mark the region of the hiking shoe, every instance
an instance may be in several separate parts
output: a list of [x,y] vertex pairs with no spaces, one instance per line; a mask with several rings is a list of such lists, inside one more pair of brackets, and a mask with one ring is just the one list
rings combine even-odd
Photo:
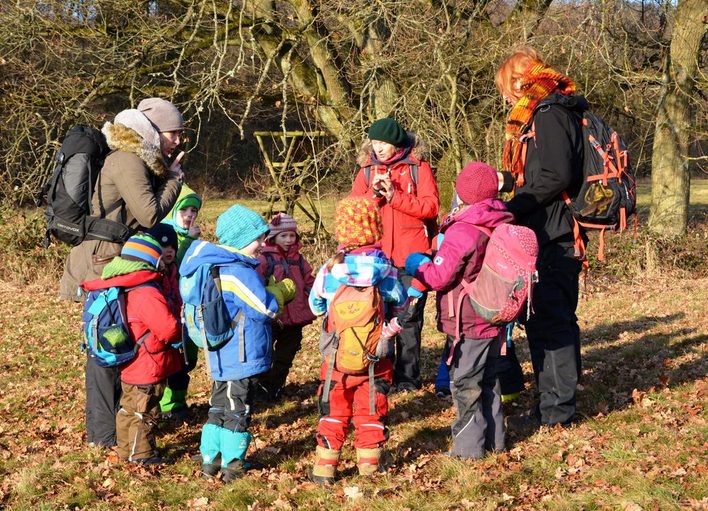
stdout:
[[222,476],[222,481],[226,483],[233,481],[240,478],[244,476],[246,472],[243,461],[241,460],[235,460],[231,462],[225,467],[223,465],[220,469]]
[[154,456],[152,457],[129,460],[129,464],[130,463],[135,465],[146,466],[167,465],[172,463],[172,460],[169,458],[158,456]]
[[441,387],[443,388],[436,388],[435,392],[435,396],[440,399],[444,399],[451,396],[451,390],[448,388]]
[[310,481],[322,486],[333,484],[335,480],[335,477],[332,477],[316,475],[311,471],[308,474],[308,478]]
[[[207,479],[212,479],[217,476],[221,469],[221,454],[219,453],[214,459],[211,463],[202,463],[201,468],[201,474],[202,478]],[[203,459],[201,455],[199,455],[197,461],[202,461]]]
[[173,410],[161,413],[161,418],[168,421],[178,423],[182,423],[186,422],[189,416],[189,408],[184,407]]

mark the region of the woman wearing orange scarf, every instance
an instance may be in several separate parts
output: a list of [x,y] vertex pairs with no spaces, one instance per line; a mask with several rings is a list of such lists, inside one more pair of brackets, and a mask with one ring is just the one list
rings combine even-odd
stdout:
[[565,190],[572,197],[579,189],[582,179],[583,145],[580,117],[587,104],[584,98],[575,95],[575,84],[571,79],[547,65],[533,48],[524,48],[516,51],[503,62],[496,74],[497,87],[504,98],[512,107],[507,120],[504,150],[504,166],[515,178],[514,197],[505,204],[518,223],[535,230],[540,248],[538,261],[539,281],[534,290],[533,303],[534,313],[525,325],[539,398],[536,414],[542,425],[568,425],[576,420],[576,390],[580,373],[580,338],[576,312],[578,297],[578,280],[582,262],[575,257],[572,215],[565,205],[562,194]]

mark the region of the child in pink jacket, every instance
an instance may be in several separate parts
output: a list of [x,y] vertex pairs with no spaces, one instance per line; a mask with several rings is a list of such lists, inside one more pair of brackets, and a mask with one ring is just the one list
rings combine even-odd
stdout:
[[270,370],[260,377],[261,397],[268,400],[277,400],[284,386],[295,356],[301,347],[304,326],[314,321],[315,317],[308,304],[308,296],[314,282],[311,266],[300,252],[301,243],[296,222],[292,216],[280,212],[273,218],[268,226],[270,230],[261,254],[258,271],[264,279],[266,284],[272,279],[279,282],[286,278],[292,279],[297,289],[295,298],[285,306],[284,310],[272,324],[273,344],[272,364]]
[[[510,222],[514,219],[497,197],[500,182],[499,172],[483,162],[470,162],[460,173],[456,181],[456,192],[461,202],[440,228],[444,236],[433,261],[423,254],[411,254],[406,261],[406,271],[421,283],[414,283],[421,291],[431,289],[437,290],[438,329],[447,335],[447,342],[451,349],[447,362],[450,370],[452,395],[458,415],[452,426],[452,454],[459,457],[476,459],[484,456],[486,450],[503,451],[505,436],[500,391],[495,369],[503,341],[499,334],[502,327],[492,325],[477,315],[466,296],[458,303],[462,289],[462,280],[473,282],[481,269],[489,237],[474,226],[485,227],[492,230],[501,224]],[[408,292],[415,295],[415,287]]]

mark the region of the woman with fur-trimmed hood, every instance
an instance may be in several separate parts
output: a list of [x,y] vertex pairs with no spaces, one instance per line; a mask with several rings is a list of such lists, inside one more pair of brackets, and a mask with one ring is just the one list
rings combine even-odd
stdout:
[[[439,196],[436,181],[429,164],[426,160],[427,148],[421,139],[413,133],[407,133],[394,118],[383,118],[374,122],[368,130],[368,138],[364,141],[357,163],[361,166],[353,183],[352,195],[372,197],[377,200],[383,223],[383,236],[380,242],[383,252],[399,268],[404,268],[406,256],[414,252],[430,252],[435,221],[439,211]],[[421,330],[426,296],[422,294],[419,298],[411,320],[402,325],[403,329],[396,342],[396,363],[394,375],[394,382],[399,390],[420,390],[422,383],[419,366]],[[401,272],[403,283],[408,289],[410,277]],[[417,169],[417,177],[412,175]]]
[[[139,103],[137,109],[122,110],[112,122],[106,122],[102,129],[110,149],[96,183],[92,201],[92,215],[125,224],[133,232],[154,227],[174,206],[181,189],[183,176],[180,162],[184,153],[180,152],[170,166],[167,160],[180,144],[184,125],[182,114],[172,103],[160,98],[147,98]],[[119,408],[120,392],[119,368],[101,368],[87,356],[86,371],[86,414],[87,442],[106,447],[115,446],[115,415]],[[122,243],[100,240],[87,240],[72,249],[67,259],[60,285],[60,297],[77,300],[81,299],[80,283],[100,278],[105,265],[121,253]]]
[[[92,215],[125,224],[133,232],[154,227],[173,207],[180,192],[183,176],[179,156],[168,168],[167,159],[179,144],[184,125],[182,115],[172,103],[160,98],[149,98],[142,101],[136,109],[128,109],[118,113],[113,122],[106,122],[102,129],[111,151],[105,160],[92,197]],[[100,278],[103,267],[120,252],[122,244],[107,241],[87,240],[72,250],[66,262],[60,286],[60,297],[78,300],[82,297],[78,293],[80,282]]]

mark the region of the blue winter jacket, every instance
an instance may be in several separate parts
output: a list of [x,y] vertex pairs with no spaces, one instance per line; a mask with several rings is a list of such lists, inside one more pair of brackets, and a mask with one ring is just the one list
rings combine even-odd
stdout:
[[262,373],[270,369],[272,354],[272,343],[271,322],[278,314],[278,305],[274,296],[267,291],[256,269],[259,264],[259,260],[247,256],[229,247],[199,240],[195,240],[187,251],[180,267],[180,275],[191,275],[201,264],[218,264],[223,296],[231,317],[237,320],[234,337],[218,351],[208,352],[212,378],[217,381],[226,381],[237,380]]

